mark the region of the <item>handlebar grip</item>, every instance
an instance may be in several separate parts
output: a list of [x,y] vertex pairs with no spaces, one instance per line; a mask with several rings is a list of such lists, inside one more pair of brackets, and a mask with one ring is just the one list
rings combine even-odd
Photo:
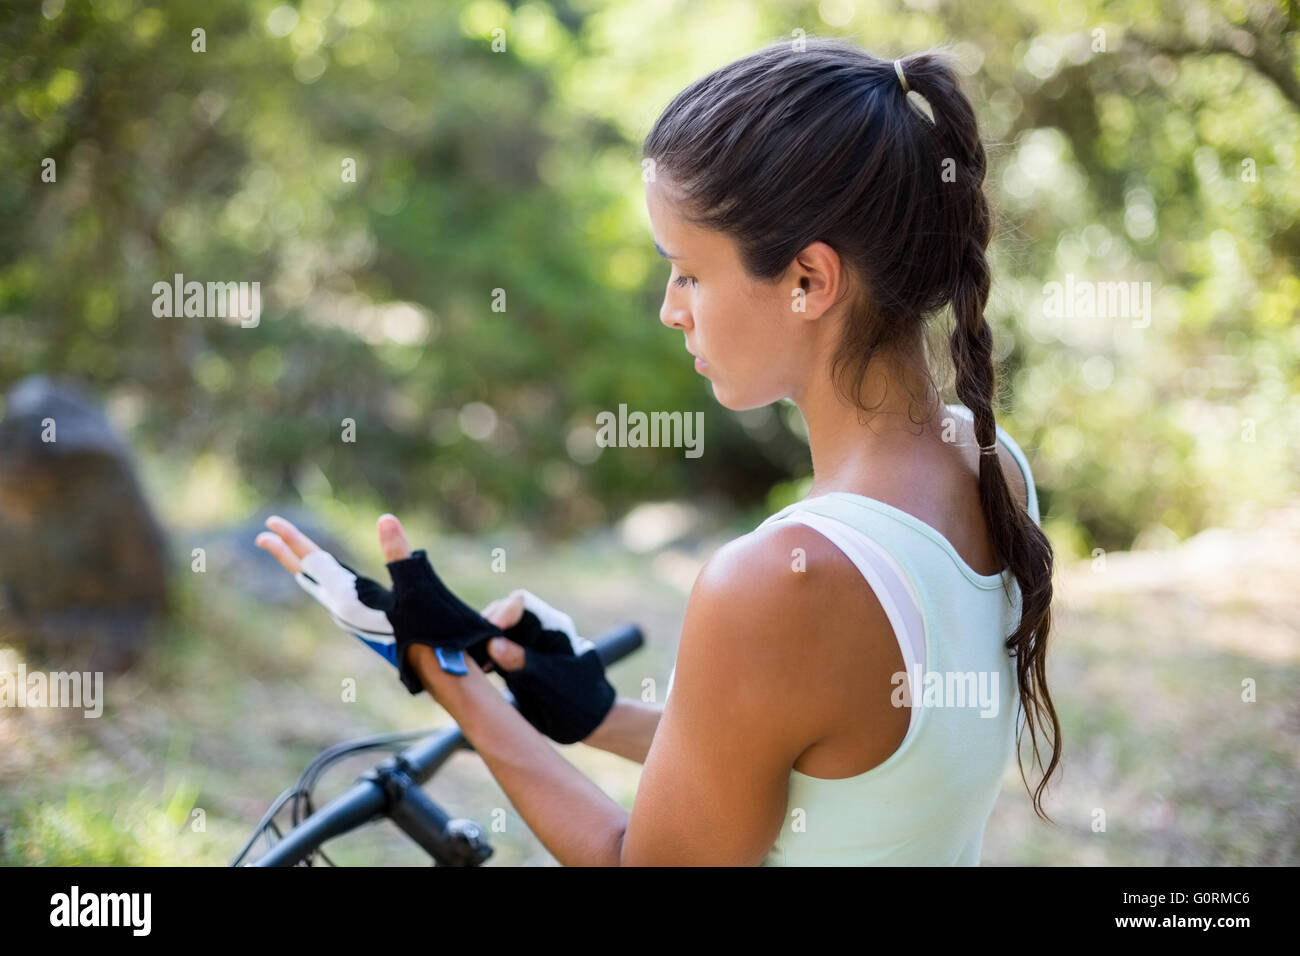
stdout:
[[593,641],[596,646],[597,652],[603,664],[607,667],[627,656],[642,646],[644,642],[643,632],[639,626],[629,623],[615,628]]

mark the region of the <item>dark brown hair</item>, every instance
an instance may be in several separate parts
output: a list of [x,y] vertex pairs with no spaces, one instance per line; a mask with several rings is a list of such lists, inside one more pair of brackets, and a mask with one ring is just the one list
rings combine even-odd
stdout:
[[[729,235],[735,242],[745,269],[753,278],[770,281],[783,273],[801,250],[819,239],[837,250],[855,293],[832,367],[838,386],[851,370],[851,399],[861,407],[859,388],[873,355],[891,353],[911,361],[933,383],[924,355],[927,321],[950,305],[954,324],[949,342],[957,396],[973,414],[974,434],[981,447],[995,443],[996,378],[992,333],[983,313],[991,285],[986,252],[991,236],[991,211],[983,190],[987,161],[973,108],[940,49],[900,58],[908,87],[927,102],[932,118],[910,102],[892,60],[880,59],[841,39],[812,38],[773,43],[694,82],[671,100],[644,141],[643,157],[653,160],[653,175],[670,179],[683,215],[695,224]],[[1046,684],[1045,658],[1051,622],[1053,552],[1047,537],[1012,496],[997,456],[979,455],[979,495],[995,551],[1020,588],[1021,618],[1005,645],[1015,658],[1021,704],[1039,768],[1038,728],[1050,727],[1053,756],[1032,796],[1034,811],[1043,817],[1042,792],[1060,760],[1060,726]]]

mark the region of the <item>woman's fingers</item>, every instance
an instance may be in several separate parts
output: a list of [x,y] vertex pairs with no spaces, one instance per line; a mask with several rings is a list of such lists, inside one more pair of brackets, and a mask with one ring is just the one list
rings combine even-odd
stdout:
[[293,552],[282,538],[270,532],[262,532],[255,539],[256,545],[273,555],[289,573],[296,575],[302,571],[301,563],[297,555]]
[[495,602],[499,605],[496,610],[496,618],[488,618],[499,627],[505,629],[519,623],[523,616],[525,605],[523,591],[515,590],[505,598]]
[[403,559],[411,556],[411,550],[405,533],[398,519],[391,514],[384,514],[378,519],[377,530],[381,549],[386,563]]
[[267,517],[266,525],[271,531],[278,535],[288,547],[291,552],[299,558],[316,551],[321,550],[318,545],[296,528],[291,522],[277,515]]
[[525,663],[525,648],[505,638],[493,638],[488,643],[488,653],[502,671],[513,671],[521,669]]
[[[508,596],[494,601],[485,608],[482,617],[504,630],[518,623],[523,616],[524,602],[522,592],[516,590]],[[524,666],[526,653],[525,648],[505,638],[494,638],[488,642],[488,653],[501,671],[516,671]]]
[[516,597],[517,591],[509,596],[497,599],[490,603],[480,614],[485,619],[503,629],[510,627],[518,623],[523,614],[523,601],[522,596]]

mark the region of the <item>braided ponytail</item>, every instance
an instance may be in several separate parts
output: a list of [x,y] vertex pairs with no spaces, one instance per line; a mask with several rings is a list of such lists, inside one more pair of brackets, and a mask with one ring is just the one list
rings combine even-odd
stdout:
[[[971,105],[958,86],[953,69],[932,54],[921,54],[901,62],[911,87],[929,102],[935,118],[934,133],[945,159],[951,158],[957,176],[945,186],[955,191],[943,203],[954,238],[954,280],[950,297],[954,321],[950,344],[957,396],[972,413],[976,440],[982,448],[993,447],[997,439],[994,409],[997,384],[992,331],[984,315],[992,280],[986,254],[991,232],[991,216],[983,185],[988,162]],[[1036,731],[1045,724],[1051,728],[1052,757],[1033,795],[1034,811],[1045,818],[1041,804],[1041,793],[1060,761],[1060,726],[1046,683],[1046,652],[1051,623],[1053,552],[1046,535],[1014,499],[996,455],[979,454],[979,497],[996,553],[1013,574],[1021,592],[1021,619],[1005,644],[1015,658],[1021,700],[1037,764],[1042,767]]]

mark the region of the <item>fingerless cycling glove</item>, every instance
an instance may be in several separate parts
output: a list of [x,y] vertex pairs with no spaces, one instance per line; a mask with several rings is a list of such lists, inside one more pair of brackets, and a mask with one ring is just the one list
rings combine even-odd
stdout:
[[523,591],[525,610],[522,619],[506,631],[506,637],[525,648],[525,663],[522,669],[501,671],[505,681],[515,698],[521,713],[542,733],[560,743],[574,743],[584,739],[599,726],[614,705],[616,692],[605,676],[603,663],[594,644],[578,635],[570,617],[556,610],[528,591]]
[[302,588],[327,609],[335,622],[398,668],[401,681],[413,695],[424,689],[417,676],[403,660],[409,643],[425,643],[434,648],[445,671],[465,673],[463,662],[456,666],[458,652],[465,649],[484,669],[494,664],[487,652],[487,640],[501,635],[525,648],[525,667],[511,672],[498,668],[524,717],[542,733],[562,744],[584,740],[602,721],[612,707],[617,694],[607,680],[595,645],[578,635],[572,619],[525,590],[525,613],[519,622],[503,631],[462,603],[438,580],[423,550],[388,565],[394,586],[391,591],[347,566],[321,549],[301,558],[302,570],[295,578]]
[[[444,654],[449,651],[469,651],[482,666],[490,660],[486,650],[486,640],[504,635],[502,629],[488,621],[454,595],[438,577],[428,560],[425,549],[413,551],[412,556],[386,564],[392,580],[391,605],[383,609],[393,626],[400,679],[413,695],[425,690],[416,672],[406,659],[406,648],[415,643],[433,647],[445,671]],[[358,594],[364,603],[367,596]]]
[[[327,552],[318,549],[301,559],[302,571],[294,577],[303,589],[325,607],[337,625],[352,634],[399,669],[403,684],[414,694],[424,690],[411,668],[402,666],[405,649],[412,642],[399,640],[393,617],[394,612],[404,618],[403,633],[408,631],[406,622],[412,618],[414,602],[408,600],[398,609],[395,593],[373,580],[363,576]],[[486,649],[486,639],[503,634],[499,629],[482,618],[477,637],[469,644],[454,639],[439,643],[431,631],[438,619],[435,615],[431,620],[430,641],[415,641],[433,646],[444,671],[461,674],[467,672],[458,652],[467,648],[479,665],[486,667],[491,661]],[[397,568],[398,574],[410,579],[416,569],[406,566]],[[460,619],[474,612],[461,604]],[[411,558],[392,563],[398,565],[415,560]]]

